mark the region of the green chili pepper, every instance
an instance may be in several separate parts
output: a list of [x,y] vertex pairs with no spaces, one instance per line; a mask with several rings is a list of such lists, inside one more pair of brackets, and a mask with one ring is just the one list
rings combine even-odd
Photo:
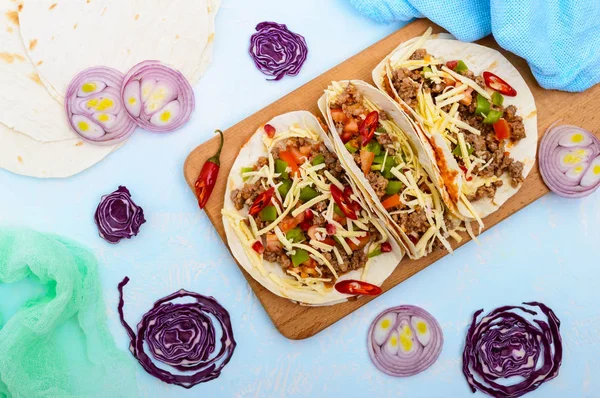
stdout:
[[269,205],[265,207],[259,212],[259,218],[263,221],[273,221],[277,219],[277,212],[275,206],[271,205]]
[[495,110],[490,110],[489,112],[483,121],[483,123],[488,124],[493,124],[497,122],[502,116],[503,112]]
[[295,248],[295,254],[291,255],[293,265],[296,267],[310,259],[308,252],[302,249]]
[[283,180],[281,185],[278,187],[278,191],[283,199],[286,197],[292,185],[292,181],[288,179],[284,180]]
[[286,170],[288,166],[288,163],[280,159],[277,159],[274,166],[275,172],[281,175],[280,178],[284,179],[288,179],[289,178],[289,174]]
[[325,163],[325,158],[323,154],[320,154],[313,158],[313,159],[311,162],[312,165],[314,166]]
[[387,195],[391,195],[395,194],[399,192],[403,185],[402,182],[395,180],[390,180],[386,188],[385,192]]
[[497,92],[493,92],[492,97],[492,102],[494,105],[501,106],[503,105],[504,99],[503,95]]
[[475,114],[478,115],[486,115],[489,113],[491,106],[489,101],[481,95],[478,92],[476,99],[476,107]]
[[300,228],[294,228],[287,232],[286,237],[289,240],[295,243],[299,243],[302,242],[306,240],[306,238],[303,232]]
[[307,187],[302,188],[300,192],[300,197],[299,199],[303,202],[307,202],[316,197],[320,194],[319,193],[311,187],[307,186]]
[[376,156],[380,155],[381,151],[381,147],[379,143],[377,141],[373,140],[372,140],[366,145],[365,149],[370,152],[373,152],[375,155]]

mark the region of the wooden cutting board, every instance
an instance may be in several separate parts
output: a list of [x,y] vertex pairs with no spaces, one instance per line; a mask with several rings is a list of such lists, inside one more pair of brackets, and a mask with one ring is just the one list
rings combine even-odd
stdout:
[[[317,101],[331,80],[362,79],[372,84],[371,72],[375,65],[401,42],[422,34],[428,26],[433,26],[436,33],[444,31],[427,20],[418,20],[397,31],[282,98],[233,126],[225,131],[225,143],[221,157],[221,168],[215,188],[205,210],[210,220],[225,243],[227,243],[221,217],[227,177],[240,148],[259,126],[280,114],[296,110],[308,110],[319,116]],[[560,118],[566,123],[580,126],[598,134],[600,130],[600,115],[598,103],[600,96],[600,84],[582,93],[576,94],[545,90],[538,85],[524,60],[500,48],[490,35],[478,43],[501,51],[521,73],[532,91],[537,105],[539,134],[540,138],[548,126]],[[311,337],[375,298],[367,297],[328,307],[307,307],[298,305],[273,294],[256,282],[240,267],[242,272],[277,329],[289,339],[302,339]],[[505,203],[501,209],[484,219],[485,231],[549,192],[542,180],[536,164],[519,192]],[[438,250],[419,260],[404,259],[382,286],[385,292],[446,255],[446,251]],[[192,150],[185,162],[184,173],[186,181],[194,193],[194,183],[206,159],[216,152],[219,138],[214,138]],[[459,247],[469,239],[453,246]]]

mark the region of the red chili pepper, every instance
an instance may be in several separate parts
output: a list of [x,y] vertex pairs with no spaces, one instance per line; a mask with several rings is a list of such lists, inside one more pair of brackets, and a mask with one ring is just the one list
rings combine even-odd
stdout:
[[200,209],[204,208],[212,192],[215,185],[220,167],[220,155],[223,147],[224,139],[223,134],[221,130],[216,130],[215,132],[220,134],[221,141],[218,152],[212,157],[205,162],[195,183],[195,189]]
[[379,115],[377,111],[371,111],[367,116],[362,122],[359,128],[360,135],[362,136],[362,146],[366,146],[370,141],[373,137],[376,129],[379,123]]
[[309,222],[313,220],[314,216],[314,214],[312,210],[310,209],[306,209],[304,213],[304,220]]
[[263,128],[265,132],[269,138],[273,138],[276,132],[276,130],[273,126],[269,124],[265,124]]
[[357,220],[357,216],[354,209],[353,209],[351,200],[335,185],[333,183],[330,187],[332,196],[335,202],[339,207],[342,212],[347,217],[353,220]]
[[335,284],[335,288],[338,292],[347,294],[366,295],[376,295],[381,294],[382,290],[379,286],[371,284],[366,282],[354,280],[344,280]]
[[417,244],[419,240],[417,239],[419,238],[417,238],[412,235],[407,235],[409,239],[413,244]]
[[350,197],[353,193],[353,191],[351,187],[349,186],[345,186],[343,191],[346,196]]
[[265,207],[270,204],[273,197],[274,191],[274,187],[272,187],[258,195],[251,206],[249,210],[249,214],[253,216],[257,214]]
[[265,249],[261,241],[257,241],[252,244],[252,249],[259,254],[259,255],[264,253]]
[[517,95],[517,91],[509,84],[501,78],[493,73],[488,71],[484,71],[483,76],[486,85],[496,91],[506,96],[513,97]]
[[392,247],[390,242],[383,242],[381,245],[381,252],[385,253],[390,252],[392,251]]
[[[466,173],[467,175],[468,170],[465,166],[461,165],[459,165],[459,167],[465,176],[466,176]],[[466,177],[467,182],[472,180],[472,176],[468,177]]]

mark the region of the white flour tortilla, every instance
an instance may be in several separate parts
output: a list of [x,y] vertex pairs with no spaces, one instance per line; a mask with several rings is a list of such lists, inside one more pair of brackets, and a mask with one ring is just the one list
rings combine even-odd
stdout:
[[218,0],[98,0],[89,1],[79,0],[62,1],[52,0],[23,0],[23,6],[19,14],[22,38],[31,60],[35,66],[42,81],[52,95],[62,103],[67,87],[74,75],[89,67],[101,65],[112,67],[124,73],[134,65],[143,60],[157,59],[179,70],[193,84],[198,81],[210,61],[214,36],[214,20],[219,4]]
[[[538,133],[537,128],[537,112],[534,98],[527,84],[516,68],[499,52],[493,49],[473,43],[460,42],[448,34],[433,35],[422,47],[430,54],[445,61],[462,59],[475,74],[479,75],[486,70],[496,74],[509,83],[519,94],[515,97],[504,97],[504,106],[515,105],[518,110],[517,114],[522,117],[527,137],[515,145],[507,145],[506,150],[513,159],[524,163],[523,175],[525,179],[534,165],[536,157]],[[504,203],[519,190],[522,184],[515,188],[511,187],[510,178],[504,173],[501,178],[503,185],[497,189],[494,199],[485,198],[471,203],[478,215],[482,218],[494,212]],[[384,92],[384,82],[389,58],[408,48],[418,38],[414,38],[401,44],[374,68],[372,75],[374,83]],[[471,212],[459,201],[458,206],[461,213],[466,217],[471,217]],[[446,146],[448,156],[447,163],[450,167],[459,168]],[[443,137],[437,137],[433,139],[438,142],[443,142]],[[399,97],[395,98],[400,101]]]
[[63,107],[51,96],[40,81],[34,67],[29,60],[19,34],[17,3],[11,0],[0,0],[0,18],[5,18],[0,31],[0,42],[2,46],[0,50],[0,103],[0,168],[19,174],[41,178],[68,177],[84,170],[103,159],[121,145],[99,147],[84,143],[72,132],[67,123]]
[[[313,291],[303,291],[282,287],[269,278],[269,273],[282,278],[286,277],[280,265],[266,261],[262,261],[265,271],[264,275],[253,264],[250,260],[242,242],[230,224],[228,217],[223,216],[223,222],[230,250],[238,262],[253,278],[270,291],[277,295],[305,305],[330,305],[346,301],[354,296],[340,293],[332,288],[329,292],[322,296]],[[262,125],[241,149],[231,169],[227,182],[224,200],[224,209],[230,209],[243,215],[247,215],[247,209],[237,211],[231,198],[232,190],[242,187],[244,183],[241,176],[241,168],[255,164],[259,157],[267,155],[267,150],[263,142],[264,131]],[[393,271],[403,257],[403,253],[394,239],[390,239],[393,249],[392,253],[386,253],[371,259],[365,281],[377,285],[381,285]],[[335,152],[331,142],[317,120],[309,111],[297,111],[280,115],[267,122],[278,131],[287,131],[291,125],[296,124],[307,127],[320,135],[330,151]],[[363,269],[359,269],[347,273],[340,277],[338,281],[349,279],[361,280]],[[381,225],[385,228],[385,223],[380,221]]]

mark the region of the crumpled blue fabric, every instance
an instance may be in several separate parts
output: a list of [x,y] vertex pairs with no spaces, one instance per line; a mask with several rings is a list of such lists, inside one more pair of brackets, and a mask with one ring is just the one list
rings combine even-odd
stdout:
[[528,62],[535,77],[542,87],[573,92],[583,91],[600,81],[600,0],[350,0],[351,4],[365,15],[379,22],[388,23],[426,17],[447,30],[461,41],[475,41],[492,33],[495,39],[501,47],[523,58]]

